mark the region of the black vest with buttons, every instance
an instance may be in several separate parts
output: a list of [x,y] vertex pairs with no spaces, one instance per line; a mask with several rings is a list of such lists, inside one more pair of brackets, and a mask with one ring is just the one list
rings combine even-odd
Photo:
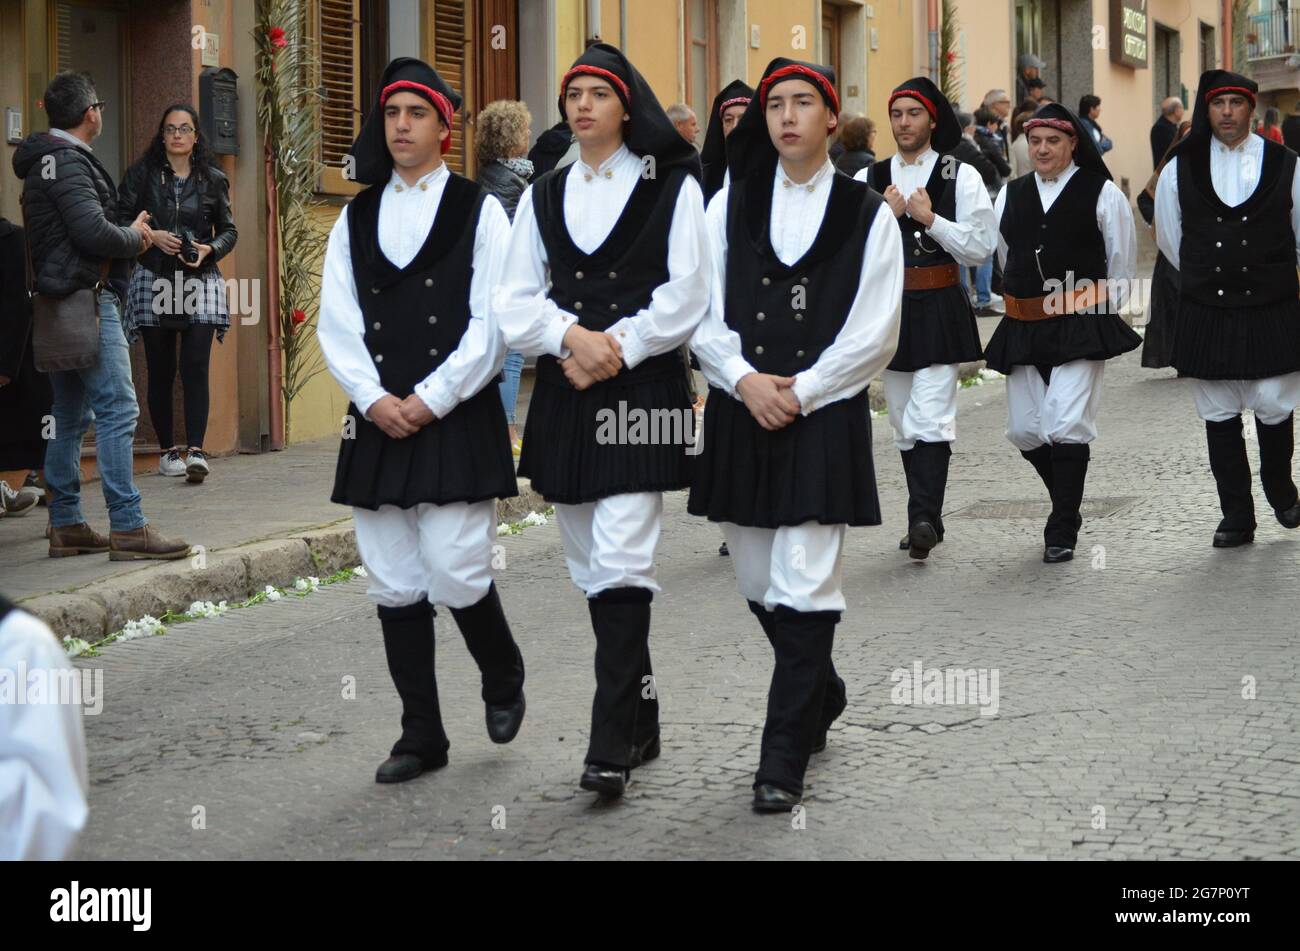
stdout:
[[[904,264],[908,267],[927,267],[955,263],[955,258],[926,233],[926,228],[906,213],[896,218],[900,231],[904,248]],[[949,221],[956,221],[956,189],[953,185],[960,161],[952,156],[938,156],[925,187],[935,213]],[[868,173],[868,182],[881,196],[892,183],[892,159],[874,163]]]
[[759,372],[789,376],[811,367],[844,325],[858,289],[867,236],[882,199],[862,183],[835,172],[821,228],[807,252],[792,265],[783,264],[771,246],[770,227],[773,175],[754,174],[729,190],[725,308],[725,322],[740,335],[744,358]]
[[1171,362],[1181,376],[1203,379],[1250,380],[1300,371],[1300,290],[1296,270],[1296,236],[1291,224],[1291,190],[1296,168],[1296,154],[1282,146],[1264,139],[1261,177],[1253,193],[1235,208],[1225,205],[1214,190],[1210,169],[1210,143],[1182,150],[1177,159],[1177,182],[1182,221],[1179,310]]
[[397,269],[383,254],[378,245],[378,216],[383,187],[371,187],[357,195],[347,208],[351,253],[359,305],[365,320],[365,341],[386,391],[403,399],[454,351],[470,320],[469,296],[476,228],[485,192],[476,183],[450,173],[432,228],[422,248],[405,268]]
[[1291,223],[1291,187],[1296,165],[1296,153],[1265,139],[1262,173],[1255,191],[1236,208],[1225,205],[1212,187],[1209,148],[1199,148],[1180,154],[1178,161],[1178,190],[1183,227],[1180,245],[1181,295],[1206,306],[1239,309],[1297,300],[1296,239]]
[[1044,213],[1035,174],[1028,174],[1009,183],[1000,229],[1008,248],[1003,275],[1005,291],[1017,298],[1045,297],[1050,291],[1045,282],[1056,280],[1066,282],[1071,273],[1076,284],[1083,279],[1104,280],[1107,275],[1105,238],[1097,224],[1097,203],[1106,178],[1086,168],[1078,168],[1058,195],[1048,211]]
[[[388,394],[403,400],[457,348],[471,318],[470,295],[476,233],[486,193],[478,184],[450,172],[429,235],[413,259],[400,270],[383,255],[378,238],[379,207],[386,185],[374,185],[357,194],[346,210],[353,276],[364,323],[364,342]],[[372,510],[386,504],[408,509],[420,504],[449,504],[515,496],[517,492],[507,424],[494,380],[446,414],[405,439],[392,439],[354,405],[349,406],[331,501]]]
[[[687,173],[677,168],[662,177],[640,177],[610,234],[592,254],[586,254],[573,243],[564,220],[564,194],[570,171],[567,167],[548,174],[533,186],[537,221],[549,264],[551,286],[547,296],[563,310],[575,315],[583,329],[602,333],[623,317],[633,316],[649,305],[654,289],[668,281],[668,240],[678,194]],[[615,379],[625,382],[687,372],[677,350],[647,358],[631,370],[624,368]],[[537,378],[564,385],[569,385],[555,357],[546,355],[538,357]]]

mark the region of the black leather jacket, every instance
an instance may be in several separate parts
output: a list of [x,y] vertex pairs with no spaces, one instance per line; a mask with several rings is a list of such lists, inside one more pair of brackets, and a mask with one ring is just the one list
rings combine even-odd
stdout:
[[[187,228],[198,243],[210,245],[213,252],[204,260],[203,269],[213,265],[233,249],[238,238],[231,212],[228,180],[221,170],[211,166],[200,173],[192,172],[180,187],[169,163],[160,168],[151,167],[142,159],[128,169],[119,188],[117,206],[119,223],[129,224],[142,209],[148,211],[154,220],[153,228],[179,235]],[[176,257],[154,247],[140,257],[140,263],[154,273],[161,275],[189,269]]]

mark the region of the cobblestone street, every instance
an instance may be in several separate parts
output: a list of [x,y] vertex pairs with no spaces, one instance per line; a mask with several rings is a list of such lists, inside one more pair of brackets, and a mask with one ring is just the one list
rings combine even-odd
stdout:
[[[843,571],[849,610],[837,633],[834,660],[849,686],[849,707],[809,769],[804,824],[751,814],[749,801],[771,665],[770,649],[739,596],[715,526],[686,515],[684,494],[667,498],[651,639],[663,720],[663,757],[636,771],[626,800],[605,806],[577,788],[589,718],[593,640],[582,597],[568,580],[554,523],[501,539],[507,561],[497,580],[528,666],[528,716],[514,744],[495,748],[484,734],[476,671],[447,612],[438,614],[438,675],[451,752],[450,767],[398,786],[376,786],[372,774],[396,736],[399,706],[386,669],[378,624],[359,580],[170,629],[168,635],[115,644],[78,665],[104,668],[105,710],[86,720],[92,782],[90,823],[77,854],[86,858],[763,858],[1300,858],[1300,666],[1296,627],[1300,535],[1278,527],[1256,485],[1260,529],[1256,545],[1234,550],[1211,549],[1217,503],[1189,387],[1165,371],[1142,370],[1135,352],[1109,366],[1077,561],[1053,567],[1039,562],[1047,498],[1032,470],[1003,438],[1004,386],[999,380],[962,391],[946,514],[947,540],[926,563],[911,562],[895,547],[905,522],[901,470],[884,418],[873,422],[885,527],[851,531]],[[996,704],[895,704],[896,671],[914,666],[996,672]],[[355,678],[355,699],[344,699],[346,678]]]

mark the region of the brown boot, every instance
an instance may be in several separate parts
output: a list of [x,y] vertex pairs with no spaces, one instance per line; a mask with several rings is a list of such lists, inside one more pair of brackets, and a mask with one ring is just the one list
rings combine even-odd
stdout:
[[190,545],[185,541],[165,538],[158,534],[151,525],[146,524],[132,531],[111,531],[110,536],[110,560],[119,561],[152,559],[175,560],[185,558],[190,553]]
[[92,530],[85,522],[70,526],[56,527],[48,526],[49,557],[63,557],[94,553],[102,553],[110,550],[110,539]]

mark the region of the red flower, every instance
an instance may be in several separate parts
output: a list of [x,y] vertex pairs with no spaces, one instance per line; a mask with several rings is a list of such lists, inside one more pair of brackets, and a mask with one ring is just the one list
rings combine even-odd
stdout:
[[287,46],[287,41],[285,38],[285,30],[281,27],[276,26],[270,29],[268,35],[270,41],[273,47],[277,49]]
[[949,51],[946,55],[947,62],[951,63],[955,62],[956,58],[955,52]]
[[292,321],[293,333],[296,333],[296,328],[307,320],[307,315],[302,309],[294,309],[292,313]]

